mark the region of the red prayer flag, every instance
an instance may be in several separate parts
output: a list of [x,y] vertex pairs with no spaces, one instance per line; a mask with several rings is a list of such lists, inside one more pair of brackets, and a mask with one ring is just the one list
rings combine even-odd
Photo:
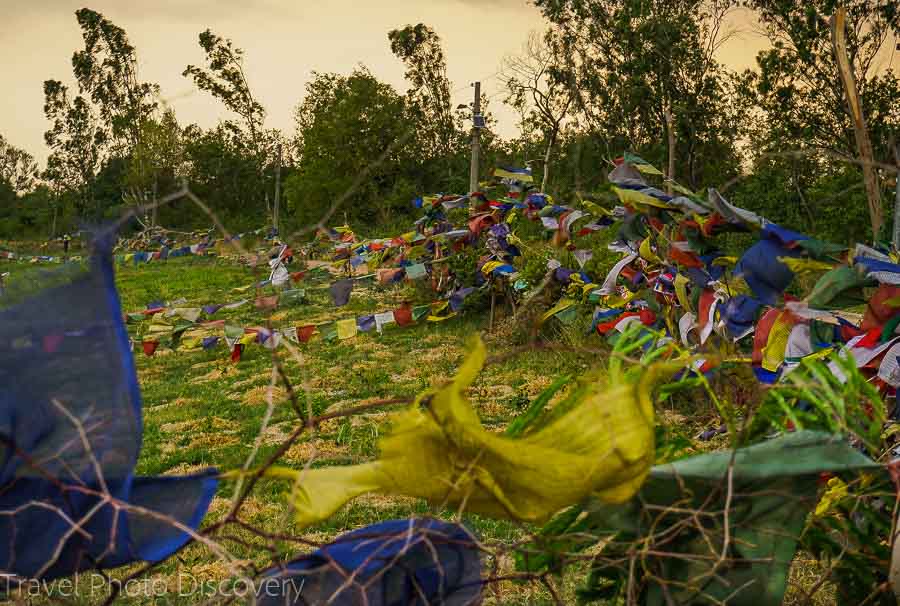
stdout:
[[152,356],[155,352],[159,345],[159,341],[143,341],[142,344],[143,352],[148,356]]
[[316,329],[316,325],[308,325],[300,327],[296,328],[296,333],[298,341],[304,343],[308,342],[314,333]]
[[244,347],[243,344],[238,343],[234,345],[231,354],[231,358],[230,358],[233,363],[236,363],[240,361]]
[[53,334],[49,335],[45,335],[43,338],[43,348],[44,352],[48,353],[52,353],[56,352],[63,341],[64,340],[64,336],[60,334]]
[[394,310],[394,317],[396,322],[399,326],[404,327],[413,324],[412,313],[411,306],[405,305]]

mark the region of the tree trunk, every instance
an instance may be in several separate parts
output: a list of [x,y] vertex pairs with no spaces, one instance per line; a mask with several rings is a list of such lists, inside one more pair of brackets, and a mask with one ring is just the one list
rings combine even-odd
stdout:
[[845,31],[846,11],[845,7],[840,7],[832,18],[832,39],[840,74],[853,122],[857,149],[862,166],[873,236],[873,243],[877,240],[883,224],[883,216],[879,183],[877,174],[873,165],[874,155],[855,79],[846,46],[846,36]]
[[665,108],[665,117],[668,140],[668,161],[667,176],[667,192],[670,196],[673,195],[673,186],[675,175],[675,148],[676,142],[671,105],[667,104]]
[[58,209],[58,200],[55,200],[53,204],[53,211],[50,237],[51,239],[55,238],[56,234],[56,229]]
[[555,145],[558,134],[558,127],[555,127],[551,132],[545,152],[544,159],[543,175],[540,193],[546,193],[547,187],[549,182],[550,168],[550,159],[552,154],[552,150]]
[[158,215],[157,199],[158,195],[158,173],[154,173],[153,190],[153,197],[152,202],[153,202],[151,214],[151,226],[155,227],[157,225]]

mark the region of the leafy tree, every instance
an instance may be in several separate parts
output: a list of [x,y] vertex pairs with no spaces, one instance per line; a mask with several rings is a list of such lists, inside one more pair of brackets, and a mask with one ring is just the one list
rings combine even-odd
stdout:
[[[900,128],[900,81],[891,69],[884,70],[878,59],[892,37],[900,33],[900,8],[893,0],[813,0],[802,3],[785,0],[749,0],[748,4],[756,10],[772,45],[757,57],[758,71],[745,74],[750,102],[757,107],[757,127],[751,131],[751,153],[755,171],[779,171],[792,176],[796,185],[797,204],[805,200],[817,215],[832,216],[847,208],[849,199],[844,193],[847,175],[859,174],[859,169],[845,164],[841,159],[857,157],[853,125],[835,58],[829,19],[840,4],[848,10],[847,51],[876,158],[887,163],[893,158],[889,143]],[[844,224],[859,240],[869,238],[854,220]],[[840,189],[830,191],[820,186],[828,182]],[[815,191],[823,199],[817,203]],[[846,216],[856,217],[855,209]],[[859,196],[853,195],[854,205]]]
[[287,181],[285,189],[288,201],[297,221],[306,225],[320,221],[334,202],[349,193],[349,198],[340,211],[339,218],[345,211],[350,219],[359,222],[385,221],[408,204],[415,194],[418,185],[408,128],[398,117],[405,113],[404,99],[391,87],[379,81],[362,66],[346,76],[330,73],[314,73],[314,79],[307,85],[305,99],[296,109],[298,163],[295,174]]
[[[221,123],[216,128],[205,130],[191,124],[182,131],[182,139],[184,159],[184,175],[190,183],[192,190],[208,204],[224,220],[236,228],[260,227],[259,201],[262,195],[264,176],[259,173],[256,154],[249,146],[246,138],[239,135]],[[209,219],[199,215],[191,203],[182,202],[160,209],[160,219],[179,225],[209,225]]]
[[455,129],[451,95],[451,87],[447,74],[446,62],[440,38],[432,28],[420,23],[414,26],[408,25],[404,28],[390,31],[388,35],[392,51],[406,66],[405,78],[411,85],[405,96],[408,115],[417,132],[422,153],[428,158],[449,157],[463,134]]
[[27,152],[14,146],[0,134],[0,183],[5,183],[14,193],[23,194],[32,189],[38,173],[37,165],[33,157]]
[[96,105],[100,119],[109,127],[110,141],[118,154],[127,154],[140,143],[143,124],[157,107],[154,97],[159,91],[158,85],[141,82],[138,75],[138,64],[136,50],[131,44],[124,29],[117,26],[100,13],[87,8],[83,8],[75,12],[84,42],[84,49],[74,53],[72,60],[73,70],[82,95],[86,95]]
[[[698,188],[702,183],[726,179],[738,170],[739,160],[734,143],[740,135],[741,116],[725,101],[730,84],[727,72],[715,59],[715,52],[730,34],[722,27],[730,3],[726,0],[647,0],[623,2],[619,0],[536,0],[536,4],[561,33],[554,38],[554,55],[566,59],[556,79],[570,84],[579,115],[589,131],[605,139],[609,158],[623,148],[632,148],[660,165],[667,156],[675,161],[674,177],[682,177],[690,187]],[[668,150],[657,142],[669,139]],[[711,166],[707,161],[717,159]]]
[[70,190],[76,193],[76,206],[78,213],[83,215],[91,206],[93,185],[96,173],[103,159],[108,133],[96,116],[89,102],[79,95],[70,100],[67,87],[57,80],[46,80],[44,84],[44,113],[51,125],[43,136],[51,152],[48,158],[45,177],[56,186],[57,191]]
[[[247,143],[240,145],[249,149],[256,164],[257,181],[264,189],[266,180],[263,175],[267,169],[271,170],[276,158],[278,147],[282,140],[278,132],[264,129],[266,112],[262,105],[253,97],[243,66],[244,51],[234,45],[231,40],[217,35],[208,29],[199,35],[199,44],[206,54],[207,68],[188,65],[182,75],[191,78],[199,89],[210,93],[241,118],[242,124],[229,120],[223,122],[222,126],[231,132],[233,137],[245,138]],[[267,212],[271,212],[267,188],[264,194]],[[259,192],[251,198],[262,197]]]
[[845,156],[856,156],[852,124],[835,60],[829,20],[839,4],[848,8],[847,47],[877,157],[890,158],[887,135],[900,125],[900,87],[895,73],[889,70],[879,73],[878,56],[892,34],[900,36],[900,7],[892,0],[813,0],[801,3],[790,0],[750,0],[749,4],[756,9],[773,47],[758,55],[759,75],[752,78],[771,140],[821,149]]
[[[263,148],[265,111],[262,105],[255,100],[244,72],[243,63],[244,51],[234,45],[230,39],[222,38],[208,29],[199,35],[199,44],[206,54],[208,67],[204,68],[188,64],[182,75],[186,77],[191,77],[198,88],[208,92],[223,103],[225,107],[240,117],[253,148],[260,155],[264,154]],[[226,121],[224,126],[238,133],[242,127],[231,121]]]
[[[176,179],[183,171],[184,154],[181,128],[172,109],[166,109],[159,118],[152,117],[144,121],[139,145],[135,147],[126,180],[132,191],[132,196],[146,198],[145,191],[151,191],[153,200],[157,200],[158,194],[174,188]],[[156,224],[158,210],[155,206],[151,215],[151,224]]]

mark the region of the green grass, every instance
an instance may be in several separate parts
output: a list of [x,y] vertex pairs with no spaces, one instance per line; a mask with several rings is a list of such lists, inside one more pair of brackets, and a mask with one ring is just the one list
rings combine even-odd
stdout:
[[[224,344],[205,352],[167,351],[163,346],[150,358],[137,349],[135,356],[142,391],[145,429],[143,447],[137,471],[142,474],[182,474],[213,466],[223,471],[239,469],[246,460],[260,431],[272,374],[272,352],[255,344],[246,349],[241,363],[231,364]],[[484,310],[475,310],[443,323],[422,322],[410,328],[389,327],[382,336],[372,331],[345,342],[326,343],[319,339],[299,346],[303,362],[299,363],[279,349],[291,383],[305,395],[315,415],[382,398],[410,397],[453,376],[465,353],[466,338],[487,328]],[[187,258],[118,269],[117,281],[124,312],[140,311],[151,301],[186,299],[185,308],[255,297],[255,292],[233,291],[268,276],[231,263],[210,258]],[[500,432],[556,375],[582,372],[599,360],[569,352],[528,352],[486,369],[469,394],[487,427]],[[358,498],[322,525],[301,530],[291,520],[283,482],[260,482],[240,517],[257,527],[325,542],[348,530],[387,519],[434,512],[449,519],[454,513],[436,511],[421,500],[372,495]],[[249,305],[213,316],[236,325],[284,327],[351,317],[390,309],[408,300],[423,304],[422,289],[406,285],[384,287],[362,281],[346,307],[334,309],[328,294],[328,277],[301,282],[297,287],[307,289],[306,303],[263,313]],[[289,467],[344,465],[369,460],[377,455],[377,438],[386,428],[386,413],[378,412],[323,423],[316,435],[303,437],[280,462]],[[206,548],[195,544],[151,574],[172,581],[182,571],[216,579],[229,577],[228,572]],[[277,404],[256,461],[265,460],[300,423],[279,382],[274,392]],[[513,523],[466,515],[463,520],[486,542],[511,542],[522,536],[523,530]],[[529,603],[549,598],[537,589],[506,583],[499,586],[493,603]],[[256,547],[225,543],[239,557],[264,567],[273,557],[251,533],[233,532]],[[222,518],[234,485],[223,481],[206,523]],[[484,335],[493,355],[514,346],[506,330]],[[313,548],[296,544],[276,543],[278,556],[290,557]],[[128,325],[137,342],[150,322]],[[173,603],[190,603],[190,597],[169,596]]]
[[[224,472],[242,468],[261,430],[272,373],[272,352],[256,344],[248,346],[240,363],[232,364],[223,342],[209,351],[172,351],[163,346],[150,358],[136,348],[135,359],[143,397],[144,439],[137,472],[146,475],[190,473],[214,466]],[[409,398],[452,377],[466,353],[466,341],[473,333],[482,333],[491,354],[504,354],[515,346],[514,331],[501,304],[496,329],[488,333],[486,309],[473,309],[447,322],[422,322],[410,328],[388,327],[383,335],[371,332],[348,341],[328,343],[318,339],[299,346],[300,361],[278,349],[291,384],[316,415],[384,398]],[[253,270],[216,258],[190,257],[116,269],[123,312],[141,311],[152,301],[185,299],[184,308],[254,298],[258,293],[234,291],[267,277],[265,269]],[[605,356],[566,351],[525,351],[486,368],[468,394],[487,429],[500,432],[559,374],[579,374],[606,363]],[[383,520],[432,513],[449,520],[455,513],[436,510],[422,500],[371,495],[357,498],[324,523],[302,530],[293,522],[285,495],[289,488],[284,482],[262,481],[241,511],[240,519],[264,531],[296,536],[322,544],[349,530]],[[371,281],[359,283],[347,307],[335,309],[328,294],[329,277],[319,277],[295,285],[307,291],[306,302],[264,313],[249,305],[231,311],[221,310],[212,318],[236,325],[286,327],[346,318],[390,309],[405,301],[428,303],[423,285],[378,286]],[[290,448],[279,464],[296,469],[358,463],[377,457],[377,439],[387,428],[388,412],[379,412],[328,421]],[[207,547],[195,543],[147,575],[170,589],[165,597],[122,596],[121,603],[187,604],[202,601],[201,596],[178,596],[177,581],[183,573],[220,582],[232,574]],[[242,564],[265,568],[275,558],[290,558],[313,549],[312,545],[285,541],[268,542],[246,530],[230,529],[224,544]],[[302,423],[287,400],[283,384],[278,380],[274,389],[275,407],[256,460],[264,461],[276,451],[287,436]],[[689,436],[715,418],[708,403],[683,398],[677,405],[670,401],[660,406],[660,415]],[[487,604],[533,604],[552,603],[542,585],[501,582],[486,591]],[[511,544],[526,535],[527,527],[467,514],[462,519],[488,545]],[[596,336],[585,336],[583,323],[567,328],[548,328],[561,343],[602,348]],[[223,481],[204,524],[211,524],[226,515],[235,485]],[[558,582],[565,603],[573,602],[576,585],[585,572],[572,571]],[[41,266],[10,264],[14,282],[37,279]],[[499,575],[513,571],[511,557],[485,563]],[[146,321],[128,326],[138,344],[150,323]],[[112,573],[118,579],[140,568],[133,566]],[[222,334],[222,328],[200,330],[198,334]],[[724,445],[720,440],[704,448]]]

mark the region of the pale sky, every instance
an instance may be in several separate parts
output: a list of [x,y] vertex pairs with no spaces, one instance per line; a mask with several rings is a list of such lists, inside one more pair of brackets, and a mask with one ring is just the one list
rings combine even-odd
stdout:
[[[432,26],[442,38],[456,104],[471,100],[470,82],[481,79],[483,92],[489,96],[501,136],[510,137],[517,135],[516,114],[502,104],[503,92],[496,75],[504,56],[519,51],[530,31],[545,27],[540,13],[526,0],[95,0],[0,0],[5,5],[0,30],[0,72],[3,84],[0,94],[0,132],[14,145],[26,149],[44,163],[47,153],[42,136],[48,125],[43,114],[42,81],[57,78],[75,89],[70,59],[83,45],[73,11],[85,5],[104,14],[127,32],[138,53],[141,79],[158,83],[183,126],[193,122],[208,128],[229,114],[207,94],[194,90],[192,82],[180,75],[187,64],[203,64],[203,54],[197,42],[198,34],[208,27],[245,50],[245,70],[255,96],[268,111],[267,126],[281,129],[290,136],[294,131],[292,114],[313,71],[347,73],[362,62],[379,78],[404,92],[403,65],[391,54],[386,34],[391,29],[421,22]],[[723,47],[720,58],[732,68],[752,67],[756,55],[766,41],[746,30]],[[733,21],[740,25],[747,17],[738,15]]]

